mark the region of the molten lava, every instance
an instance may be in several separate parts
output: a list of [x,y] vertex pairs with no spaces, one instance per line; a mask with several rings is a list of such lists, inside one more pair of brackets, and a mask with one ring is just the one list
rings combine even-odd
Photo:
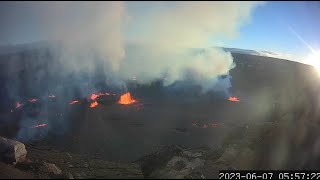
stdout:
[[16,102],[16,108],[15,106],[16,109],[24,105],[18,102]]
[[33,98],[28,100],[28,101],[32,103],[35,102],[39,101],[38,100],[38,99]]
[[229,97],[228,100],[234,102],[240,102],[240,99],[236,97]]
[[69,103],[71,105],[79,103],[81,103],[77,100],[75,100]]
[[91,100],[94,101],[99,97],[102,96],[107,95],[111,95],[108,93],[100,93],[98,94],[92,93],[90,97]]
[[98,106],[98,103],[95,101],[90,104],[90,108],[94,108],[94,107]]
[[41,124],[30,127],[32,128],[37,128],[47,126],[47,124],[43,123],[45,124]]
[[93,94],[95,93],[91,94],[90,98],[91,100],[95,100],[100,96],[97,94]]
[[126,93],[122,95],[121,96],[119,101],[117,102],[120,104],[126,105],[131,104],[137,102],[137,101],[132,98],[130,92],[129,92],[127,93]]

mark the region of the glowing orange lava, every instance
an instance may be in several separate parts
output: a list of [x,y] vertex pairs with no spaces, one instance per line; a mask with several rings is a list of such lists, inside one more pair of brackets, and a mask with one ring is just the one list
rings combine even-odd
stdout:
[[93,108],[99,105],[98,104],[95,100],[95,102],[93,102],[90,104],[90,108]]
[[81,103],[77,100],[75,100],[69,103],[71,105],[79,103]]
[[32,128],[37,128],[47,126],[47,124],[43,123],[45,124],[41,124],[30,127]]
[[236,97],[229,97],[228,100],[231,101],[236,102],[240,102],[240,99]]
[[127,93],[126,93],[122,95],[121,96],[119,101],[117,102],[120,104],[126,105],[131,104],[137,102],[137,101],[132,98],[130,92],[129,92]]
[[95,93],[91,94],[90,98],[91,100],[95,100],[100,96],[97,94],[93,94]]
[[37,102],[39,100],[37,99],[33,98],[28,100],[30,102]]
[[111,95],[108,93],[100,93],[98,94],[92,93],[90,97],[90,99],[94,101],[99,97],[105,95]]
[[16,108],[15,106],[16,109],[24,105],[18,102],[16,102]]

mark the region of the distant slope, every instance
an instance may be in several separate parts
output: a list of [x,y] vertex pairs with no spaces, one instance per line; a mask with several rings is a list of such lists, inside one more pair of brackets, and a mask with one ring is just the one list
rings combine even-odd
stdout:
[[271,57],[273,58],[286,60],[300,62],[302,61],[297,58],[287,54],[282,54],[274,52],[268,51],[263,51],[265,50],[260,51],[254,50],[241,49],[237,48],[229,48],[221,47],[226,51],[228,51],[232,53],[237,53],[242,54],[253,55],[267,57]]

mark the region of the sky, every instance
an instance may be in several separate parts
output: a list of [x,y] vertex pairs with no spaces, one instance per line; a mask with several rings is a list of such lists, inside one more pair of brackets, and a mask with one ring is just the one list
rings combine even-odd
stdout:
[[284,1],[280,2],[274,1],[272,2],[268,2],[262,6],[257,7],[253,12],[251,22],[240,29],[240,37],[236,40],[224,42],[226,46],[258,50],[267,50],[275,52],[284,53],[300,56],[309,55],[310,51],[304,43],[290,31],[290,27],[308,43],[312,48],[320,50],[320,2],[294,1]]
[[[317,51],[320,50],[320,2],[313,2],[295,1],[289,2],[285,1],[281,2],[273,1],[275,2],[267,2],[253,9],[249,21],[241,25],[237,37],[231,39],[214,37],[210,42],[214,46],[216,45],[221,46],[237,48],[259,50],[265,50],[302,57],[307,56],[311,51],[308,45]],[[27,43],[46,39],[41,26],[39,26],[42,17],[40,8],[34,6],[34,2],[0,2],[0,45]],[[148,14],[153,11],[160,11],[167,6],[174,6],[174,3],[170,4],[168,3],[164,4],[161,2],[126,2],[127,14],[133,17],[143,19],[139,25],[143,27],[143,23],[148,23]],[[125,30],[126,36],[128,38],[135,36],[135,32],[140,30],[134,26]],[[46,4],[41,4],[40,6],[46,6]],[[44,8],[42,13],[46,13]],[[213,19],[212,23],[215,23]]]

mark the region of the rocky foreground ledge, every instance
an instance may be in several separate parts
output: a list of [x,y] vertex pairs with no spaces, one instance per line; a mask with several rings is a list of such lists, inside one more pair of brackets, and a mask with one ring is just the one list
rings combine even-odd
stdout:
[[[131,163],[125,162],[116,162],[106,161],[99,158],[65,152],[56,151],[46,147],[32,146],[28,145],[24,148],[18,149],[27,153],[24,158],[8,161],[6,163],[0,162],[0,178],[8,178],[10,179],[23,178],[27,179],[32,178],[50,179],[54,178],[65,179],[85,179],[90,178],[94,179],[107,178],[135,179],[140,178],[160,178],[165,179],[170,178],[179,179],[183,178],[192,179],[218,178],[218,171],[222,168],[221,163],[223,164],[223,169],[230,168],[227,164],[236,158],[237,151],[233,148],[229,148],[216,150],[212,150],[208,148],[189,149],[173,145],[164,147],[158,151],[143,157],[136,161]],[[25,154],[14,149],[7,151],[10,154]],[[14,155],[11,157],[19,157]],[[2,152],[1,156],[5,155]],[[216,164],[216,162],[221,164]]]
[[107,161],[97,158],[65,152],[61,152],[41,147],[27,145],[27,146],[19,142],[1,137],[0,142],[0,149],[1,153],[0,156],[1,161],[0,164],[0,178],[2,179],[6,178],[13,179],[27,178],[47,179],[72,179],[95,178],[127,178],[129,179],[144,178],[139,164],[135,163],[113,162]]
[[207,178],[199,171],[205,164],[205,160],[212,152],[206,148],[187,150],[175,145],[163,147],[161,150],[152,154],[145,156],[134,162],[116,162],[106,161],[99,158],[65,152],[60,152],[44,147],[25,145],[19,142],[4,138],[0,138],[3,142],[1,145],[2,149],[0,167],[0,178],[18,179],[21,178],[30,179],[34,178],[49,179],[55,178],[64,179],[78,179],[91,178],[95,179],[106,178],[124,178],[128,179],[147,178],[192,178],[201,179]]
[[[182,178],[189,179],[199,179],[218,178],[218,171],[230,169],[236,170],[257,169],[279,169],[283,168],[288,169],[306,166],[303,164],[293,164],[289,155],[287,159],[281,164],[265,160],[267,154],[279,151],[271,150],[278,147],[278,141],[283,135],[292,137],[299,140],[298,131],[292,131],[292,134],[283,130],[294,129],[289,121],[284,121],[280,123],[254,124],[244,126],[240,126],[234,129],[230,135],[226,137],[221,147],[214,150],[206,147],[196,148],[191,149],[175,145],[165,146],[153,153],[143,157],[133,162],[113,162],[104,160],[100,158],[58,151],[42,146],[23,145],[16,141],[1,138],[0,169],[0,178],[37,178],[48,179],[52,178],[69,179],[76,179],[91,178],[95,179],[106,178],[136,179],[137,178],[159,178],[164,179],[171,178],[178,179]],[[295,152],[303,152],[297,146]],[[287,146],[290,150],[294,150],[293,146]],[[294,158],[301,155],[293,153]],[[272,159],[270,155],[266,158]],[[4,142],[9,144],[4,145]]]

